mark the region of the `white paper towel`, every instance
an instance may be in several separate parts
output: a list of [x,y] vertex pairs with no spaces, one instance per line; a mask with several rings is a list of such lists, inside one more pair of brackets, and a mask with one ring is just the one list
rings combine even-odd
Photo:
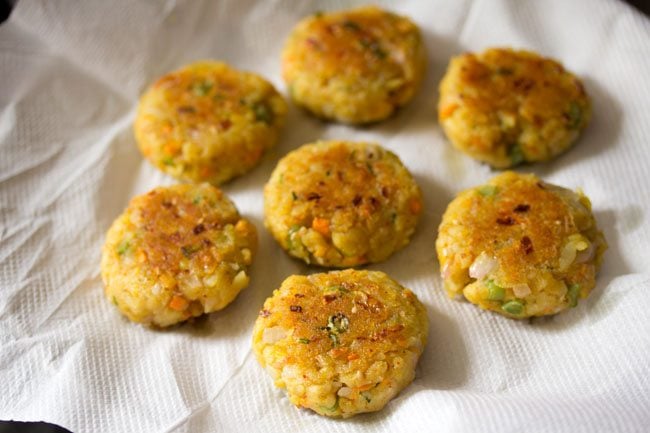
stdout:
[[[650,233],[647,222],[650,209],[650,144],[650,20],[615,0],[491,1],[387,1],[383,5],[416,20],[424,32],[429,61],[427,79],[415,101],[389,121],[363,128],[322,123],[292,107],[280,145],[251,173],[223,187],[244,214],[253,220],[260,232],[260,252],[252,271],[252,283],[230,307],[194,324],[158,332],[127,322],[104,298],[99,273],[100,250],[106,229],[132,196],[173,181],[145,163],[134,144],[131,125],[138,96],[155,77],[196,59],[217,58],[266,76],[281,89],[279,55],[286,33],[302,17],[317,10],[349,7],[353,2],[240,1],[21,1],[0,32],[0,395],[0,419],[48,420],[78,432],[221,432],[240,431],[396,432],[535,431],[540,432],[647,431],[650,426]],[[414,174],[425,195],[425,213],[410,246],[373,269],[382,270],[412,289],[427,307],[431,325],[429,342],[418,368],[416,380],[381,412],[338,422],[293,407],[257,364],[250,350],[251,329],[261,304],[288,274],[314,271],[286,257],[262,226],[262,187],[280,156],[318,137],[376,141],[396,152]],[[524,167],[551,182],[585,189],[610,246],[595,291],[575,309],[548,319],[518,322],[445,298],[433,245],[443,210],[457,191],[485,181],[495,173],[450,147],[436,121],[437,86],[451,55],[492,46],[524,47],[557,58],[583,78],[594,103],[594,119],[576,147],[553,162]]]

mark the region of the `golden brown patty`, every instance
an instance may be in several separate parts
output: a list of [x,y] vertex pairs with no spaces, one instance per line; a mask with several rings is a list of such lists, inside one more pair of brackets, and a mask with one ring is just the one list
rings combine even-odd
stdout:
[[396,155],[376,144],[339,141],[327,141],[305,145],[285,156],[278,164],[265,188],[264,197],[265,225],[284,249],[291,255],[307,262],[323,266],[346,267],[385,260],[394,252],[406,246],[417,225],[422,207],[421,193],[413,178]]
[[539,180],[536,176],[506,172],[493,178],[488,184],[464,191],[449,204],[440,226],[436,246],[446,290],[451,297],[461,295],[483,308],[516,318],[554,314],[577,304],[579,298],[585,298],[595,286],[595,275],[607,246],[592,214],[590,200],[580,191],[574,192]]
[[136,139],[143,155],[156,167],[168,174],[182,180],[194,182],[206,181],[217,185],[247,172],[258,164],[263,153],[277,142],[280,130],[284,123],[287,108],[284,100],[268,81],[257,75],[236,70],[223,63],[211,61],[204,61],[191,64],[162,77],[153,84],[141,98],[134,127]]
[[255,325],[253,333],[253,349],[259,362],[274,379],[277,387],[286,388],[290,401],[298,406],[311,409],[322,415],[346,418],[358,413],[380,410],[399,392],[413,380],[415,367],[426,342],[428,331],[426,311],[415,295],[381,272],[346,270],[307,276],[291,276],[267,299]]
[[164,327],[183,321],[189,318],[221,309],[228,305],[249,282],[247,271],[256,249],[257,239],[255,227],[245,219],[241,218],[233,203],[218,189],[208,184],[159,187],[146,194],[133,198],[124,213],[117,218],[108,231],[102,254],[101,270],[107,297],[130,319],[137,322]]
[[425,66],[425,54],[419,30],[415,24],[407,18],[370,6],[333,13],[319,13],[304,19],[294,28],[285,45],[282,56],[283,76],[295,101],[320,117],[347,123],[366,123],[384,119],[411,100],[423,77]]
[[517,51],[510,49],[490,49],[480,54],[467,53],[453,58],[440,85],[440,98],[438,108],[439,120],[447,136],[454,146],[471,156],[496,168],[506,168],[525,162],[547,161],[568,149],[576,140],[591,118],[591,103],[580,80],[555,61],[527,51]]

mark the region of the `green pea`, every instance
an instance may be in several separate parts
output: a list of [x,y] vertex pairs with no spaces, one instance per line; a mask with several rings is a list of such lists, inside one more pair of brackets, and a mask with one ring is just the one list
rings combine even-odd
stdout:
[[516,300],[512,300],[502,305],[502,310],[512,315],[513,315],[517,316],[522,314],[524,310],[524,306],[521,302]]
[[123,255],[128,252],[131,246],[130,242],[127,240],[123,240],[117,247],[116,251],[119,256]]
[[209,93],[213,86],[213,83],[209,81],[201,81],[194,83],[192,87],[192,92],[197,96],[205,96]]
[[567,296],[569,300],[569,306],[572,308],[577,306],[581,287],[580,284],[571,284],[568,289]]
[[495,284],[493,280],[487,280],[485,284],[488,289],[488,300],[495,301],[499,301],[504,299],[505,295],[505,289],[502,287]]
[[265,123],[269,125],[273,123],[274,117],[274,113],[270,107],[264,102],[260,102],[253,105],[253,109],[255,116],[256,121]]
[[514,144],[510,149],[508,155],[511,161],[512,165],[518,165],[526,161],[525,156],[521,147],[519,144]]
[[568,117],[568,124],[569,128],[575,128],[579,127],[582,121],[582,110],[576,102],[572,102],[569,107],[568,111],[566,114]]
[[496,186],[487,184],[489,185],[484,185],[478,188],[477,190],[480,195],[487,197],[491,197],[495,195],[496,195],[498,189]]

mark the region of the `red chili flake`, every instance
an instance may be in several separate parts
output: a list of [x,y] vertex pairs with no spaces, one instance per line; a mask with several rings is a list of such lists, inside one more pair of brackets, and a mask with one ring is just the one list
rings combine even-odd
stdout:
[[533,252],[533,245],[531,240],[528,236],[524,236],[521,240],[521,245],[523,250],[525,254],[529,254]]
[[319,41],[312,37],[310,37],[306,39],[307,44],[312,48],[320,50],[321,48]]
[[527,212],[530,208],[530,205],[526,204],[519,204],[514,208],[514,212],[521,213]]
[[497,218],[496,222],[501,225],[504,225],[509,226],[514,224],[516,222],[515,221],[512,217],[508,216],[504,216],[506,217],[501,217]]
[[297,298],[302,298],[306,295],[303,294],[297,293],[293,295]]
[[265,309],[264,309],[259,312],[259,316],[266,318],[266,317],[270,316],[271,312]]
[[362,197],[360,195],[356,195],[353,200],[352,202],[354,206],[358,206],[361,202],[362,201]]
[[307,195],[307,200],[310,201],[317,200],[321,199],[321,195],[317,193],[313,192]]
[[196,236],[197,235],[205,231],[205,227],[203,224],[199,224],[193,228],[193,232]]
[[546,188],[543,182],[539,181],[535,184],[541,189],[546,189]]
[[191,106],[180,106],[179,108],[178,106],[177,112],[180,114],[188,114],[195,113],[195,108]]
[[337,299],[337,295],[335,294],[327,294],[323,296],[323,297],[326,303],[329,303]]
[[535,84],[536,83],[532,80],[523,78],[519,78],[514,81],[514,86],[524,92],[528,92]]
[[163,207],[168,208],[172,207],[172,203],[168,201],[163,201],[162,204]]
[[381,189],[381,193],[383,197],[388,198],[388,194],[389,194],[388,188],[385,186],[384,185]]
[[379,202],[378,201],[375,197],[370,197],[370,204],[374,207],[376,207],[377,206]]
[[300,313],[302,312],[302,307],[297,305],[291,305],[290,307],[290,311]]
[[224,119],[226,120],[221,121],[219,125],[222,131],[226,131],[227,130],[232,126],[232,122],[228,119]]

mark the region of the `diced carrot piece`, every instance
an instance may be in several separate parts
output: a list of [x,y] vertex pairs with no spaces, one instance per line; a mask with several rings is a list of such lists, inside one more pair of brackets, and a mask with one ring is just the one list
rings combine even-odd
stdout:
[[422,205],[421,201],[417,199],[413,199],[409,204],[410,208],[410,211],[414,214],[419,214],[422,209]]
[[325,236],[329,236],[330,232],[329,222],[327,219],[323,218],[314,218],[312,222],[312,228],[318,232]]
[[169,304],[170,308],[176,311],[184,311],[187,307],[189,303],[187,299],[182,296],[176,295],[174,295],[171,300]]
[[335,348],[330,350],[330,354],[335,358],[347,357],[348,349],[344,348]]
[[443,120],[451,116],[455,110],[459,107],[458,104],[453,103],[455,104],[450,104],[445,106],[440,109],[440,116]]

